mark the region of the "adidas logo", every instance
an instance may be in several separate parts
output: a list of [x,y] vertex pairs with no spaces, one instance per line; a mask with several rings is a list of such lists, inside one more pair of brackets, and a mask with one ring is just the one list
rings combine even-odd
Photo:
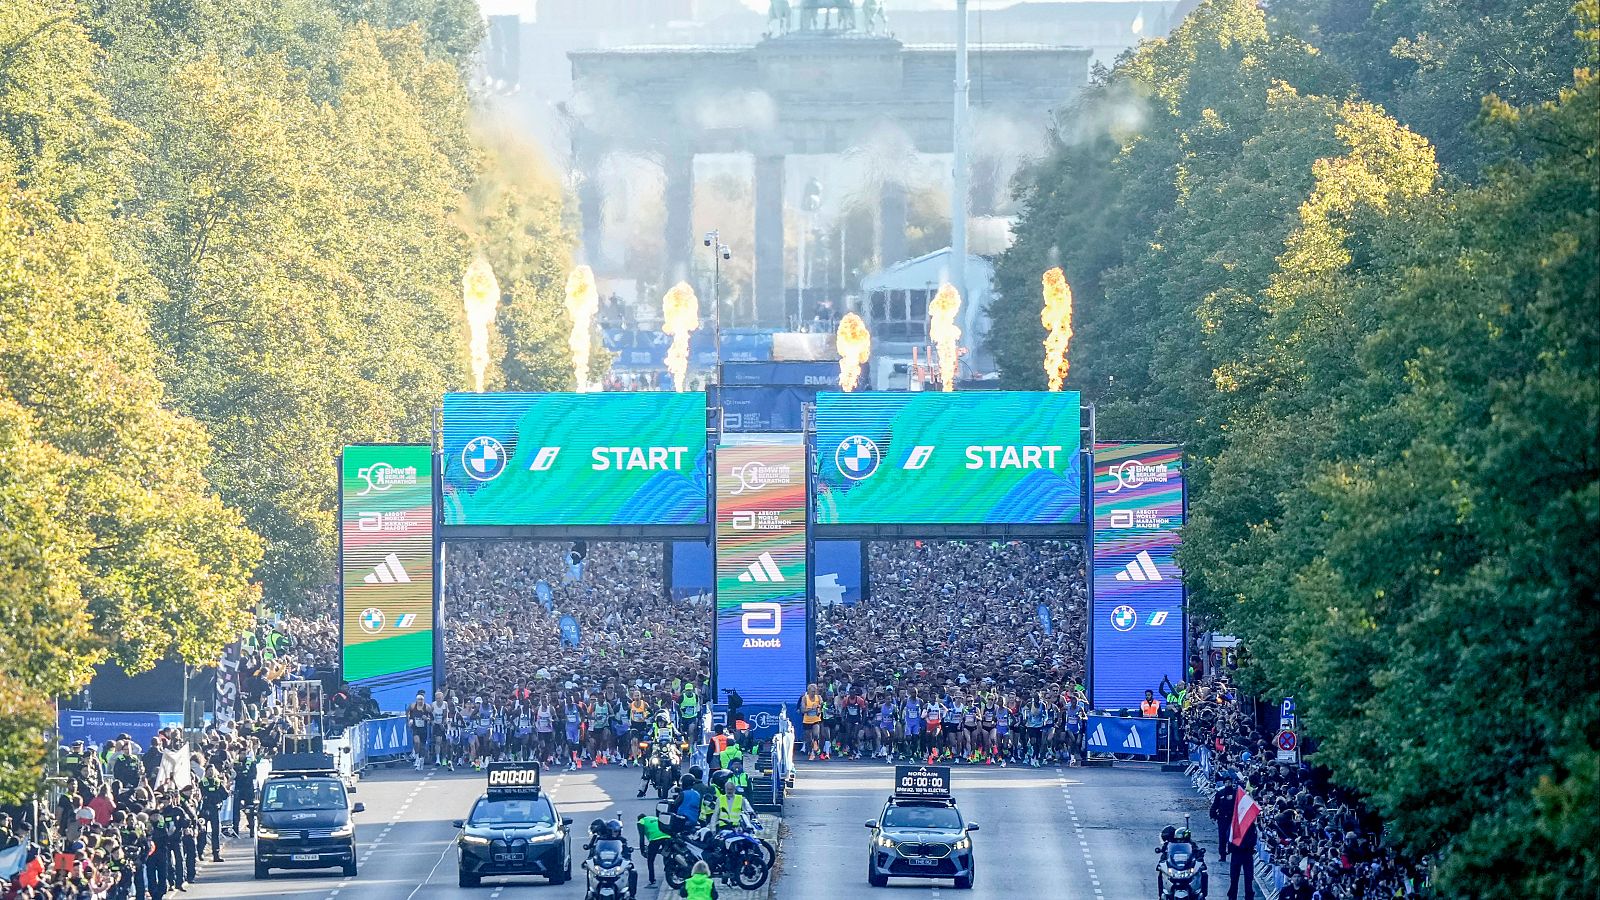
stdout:
[[380,584],[408,583],[412,582],[398,558],[397,554],[391,553],[372,572],[364,577],[364,582],[368,584]]
[[762,552],[756,561],[750,564],[738,577],[739,582],[781,582],[786,581],[776,562],[769,552]]
[[1130,729],[1127,737],[1122,743],[1122,747],[1130,749],[1143,749],[1138,728],[1135,727]]
[[1116,574],[1114,579],[1121,581],[1145,582],[1150,581],[1162,581],[1163,577],[1156,567],[1148,551],[1141,551],[1135,558],[1126,565],[1123,571]]
[[1089,741],[1089,745],[1105,746],[1109,743],[1102,724],[1097,724],[1090,736]]

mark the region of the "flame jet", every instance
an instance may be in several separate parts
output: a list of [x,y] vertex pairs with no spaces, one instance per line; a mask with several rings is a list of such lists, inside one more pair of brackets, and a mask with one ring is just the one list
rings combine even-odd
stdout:
[[572,356],[576,391],[581,393],[587,391],[591,344],[590,335],[594,318],[598,310],[598,296],[592,271],[589,266],[579,265],[570,273],[567,281],[565,303],[571,319],[571,330],[568,341]]
[[963,299],[955,287],[949,284],[943,284],[927,309],[930,317],[930,336],[935,343],[943,391],[953,391],[955,387],[958,347],[962,331],[955,323]]
[[1048,379],[1048,389],[1054,393],[1061,390],[1070,365],[1067,355],[1069,344],[1074,332],[1072,328],[1072,297],[1071,290],[1060,267],[1054,267],[1045,272],[1042,279],[1044,304],[1041,314],[1041,322],[1049,332],[1043,344],[1045,348],[1044,368]]
[[475,391],[483,392],[484,377],[490,361],[490,347],[489,328],[495,321],[500,294],[500,289],[491,264],[480,254],[469,265],[463,276],[463,302],[469,328],[469,346]]
[[864,321],[857,313],[847,313],[841,320],[837,328],[836,343],[840,358],[840,372],[839,383],[843,391],[853,391],[858,384],[862,367],[870,358],[870,334]]
[[663,331],[673,339],[667,355],[667,366],[674,379],[676,391],[681,392],[686,389],[690,333],[700,327],[698,300],[692,288],[686,282],[679,282],[663,296]]

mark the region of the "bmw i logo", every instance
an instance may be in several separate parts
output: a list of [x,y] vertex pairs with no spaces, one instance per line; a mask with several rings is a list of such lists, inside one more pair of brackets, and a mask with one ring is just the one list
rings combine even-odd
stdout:
[[507,461],[504,449],[498,440],[490,436],[479,436],[468,442],[462,452],[462,460],[463,468],[470,477],[480,481],[488,481],[495,478],[505,470]]
[[876,470],[881,460],[881,454],[875,442],[865,436],[853,435],[844,439],[836,449],[835,460],[837,468],[844,477],[853,480],[862,480],[872,475]]
[[1137,620],[1137,613],[1130,605],[1120,605],[1111,612],[1111,623],[1113,628],[1120,632],[1126,632],[1131,630],[1135,627]]
[[381,609],[370,607],[363,610],[360,616],[360,627],[369,634],[376,634],[382,631],[385,623],[385,615]]

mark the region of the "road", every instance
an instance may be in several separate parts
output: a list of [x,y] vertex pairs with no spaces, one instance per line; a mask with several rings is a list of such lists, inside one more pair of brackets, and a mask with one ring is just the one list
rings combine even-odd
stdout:
[[[408,768],[378,770],[364,779],[353,799],[365,803],[365,811],[355,816],[361,872],[349,880],[336,870],[305,872],[274,870],[270,879],[256,882],[253,877],[250,841],[241,839],[224,848],[225,863],[207,863],[187,893],[167,895],[192,900],[219,898],[272,898],[276,900],[426,900],[470,897],[479,900],[499,900],[503,894],[526,893],[544,900],[581,900],[585,891],[581,862],[581,838],[590,819],[612,815],[621,818],[632,841],[633,822],[640,811],[654,811],[654,800],[634,800],[640,773],[635,768],[604,767],[546,774],[546,787],[561,814],[575,819],[574,881],[554,887],[535,877],[487,879],[479,889],[458,888],[454,820],[464,817],[483,788],[482,773],[431,771],[420,774]],[[643,860],[636,857],[641,867],[640,886],[644,887]],[[730,896],[752,896],[735,891]]]
[[[891,786],[891,767],[877,762],[801,763],[796,786],[785,807],[784,865],[776,884],[777,900],[835,900],[878,897],[983,898],[1074,900],[1137,900],[1154,896],[1153,848],[1162,826],[1193,815],[1196,833],[1209,847],[1205,805],[1182,776],[1135,764],[1093,769],[955,768],[952,788],[965,817],[982,825],[975,838],[979,873],[973,891],[955,892],[948,881],[894,880],[887,889],[870,889],[865,878],[866,821],[877,817]],[[492,879],[476,890],[457,887],[453,819],[463,816],[482,789],[481,774],[382,770],[364,779],[356,796],[367,808],[357,818],[362,871],[350,880],[335,871],[306,873],[276,872],[267,882],[252,879],[249,842],[241,839],[225,849],[228,862],[208,864],[184,898],[270,898],[286,900],[424,900],[469,897],[492,900],[520,892],[540,898],[581,900],[584,890],[581,871],[567,886],[549,886],[537,878]],[[638,811],[655,808],[653,801],[634,800],[638,770],[609,768],[549,773],[546,785],[561,814],[574,818],[580,831],[591,818],[616,814],[629,828]],[[725,898],[766,896],[722,889]],[[1216,879],[1212,896],[1220,896],[1226,879]]]
[[[863,823],[877,818],[892,787],[892,768],[881,763],[800,764],[795,790],[785,804],[784,870],[777,884],[777,900],[839,900],[843,898],[900,898],[920,895],[943,900],[991,898],[1069,900],[1137,900],[1154,897],[1154,851],[1162,825],[1181,822],[1187,812],[1212,859],[1216,851],[1205,838],[1207,805],[1179,773],[1161,773],[1157,767],[1131,764],[1108,768],[954,768],[952,791],[965,818],[981,826],[973,836],[978,872],[972,891],[956,891],[949,880],[893,879],[887,888],[869,888],[866,879],[867,832]],[[1225,882],[1213,880],[1213,897]]]

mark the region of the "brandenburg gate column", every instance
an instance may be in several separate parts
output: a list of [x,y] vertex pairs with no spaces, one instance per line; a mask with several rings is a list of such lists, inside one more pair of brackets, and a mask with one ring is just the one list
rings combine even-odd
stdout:
[[666,284],[689,279],[689,265],[696,242],[693,233],[693,149],[688,146],[672,146],[663,152],[663,165],[665,176],[665,240]]
[[906,259],[906,247],[905,234],[907,215],[907,199],[905,186],[897,180],[890,179],[884,182],[881,188],[878,222],[878,235],[879,267],[887,267]]
[[784,177],[785,159],[783,154],[757,151],[754,165],[754,230],[755,234],[754,273],[755,301],[759,326],[784,327],[784,296],[785,284],[784,261],[785,246],[784,223]]

